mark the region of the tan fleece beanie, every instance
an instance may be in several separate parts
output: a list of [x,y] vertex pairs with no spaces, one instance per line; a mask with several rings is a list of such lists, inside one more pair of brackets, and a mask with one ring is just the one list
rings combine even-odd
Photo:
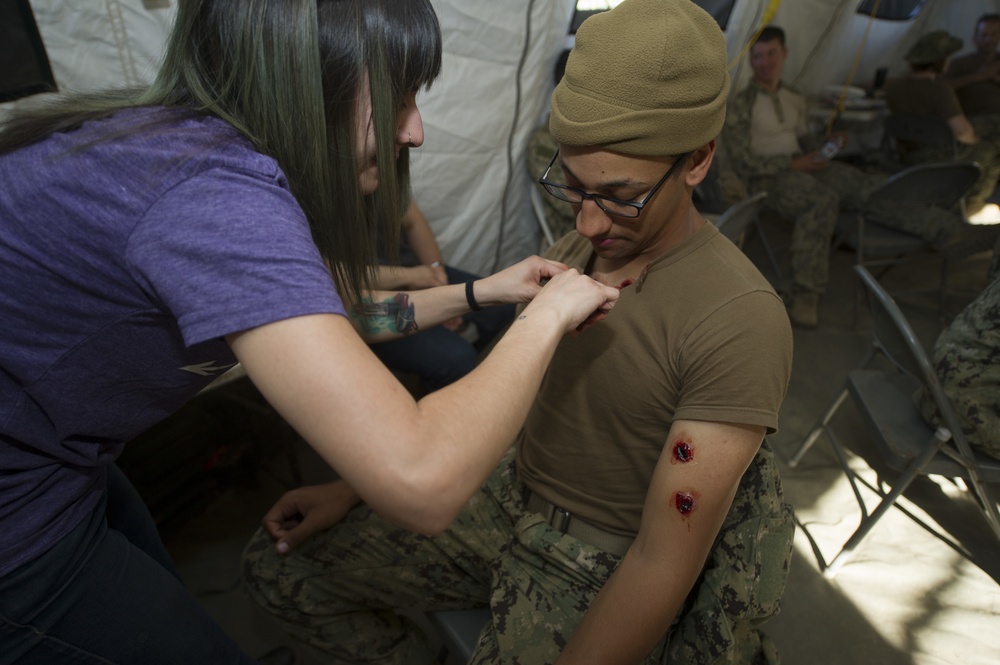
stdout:
[[690,0],[626,0],[614,9],[588,18],[579,29],[562,78],[552,95],[551,134],[560,145],[597,146],[625,154],[648,157],[676,155],[695,149],[718,137],[724,121],[729,82],[725,39],[716,21]]

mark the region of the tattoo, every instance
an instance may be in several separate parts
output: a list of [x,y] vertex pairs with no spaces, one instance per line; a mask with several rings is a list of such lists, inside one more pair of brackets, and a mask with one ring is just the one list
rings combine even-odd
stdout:
[[518,316],[518,320],[523,320],[527,318],[526,315],[522,314],[523,315]]
[[418,328],[415,318],[414,307],[409,301],[409,296],[405,293],[399,293],[376,304],[369,295],[365,297],[360,305],[354,305],[351,309],[350,315],[352,319],[359,321],[364,331],[369,334],[377,334],[383,332],[410,334],[417,332]]

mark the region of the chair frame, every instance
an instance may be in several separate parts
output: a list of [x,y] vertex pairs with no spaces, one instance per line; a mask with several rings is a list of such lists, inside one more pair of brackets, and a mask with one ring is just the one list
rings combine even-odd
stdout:
[[[937,261],[941,262],[938,292],[938,311],[943,318],[946,309],[948,290],[948,276],[951,257],[933,248],[930,243],[917,236],[884,226],[868,218],[870,205],[882,202],[916,202],[945,209],[957,208],[961,217],[965,218],[963,198],[981,176],[981,168],[975,162],[938,162],[912,166],[892,175],[869,195],[865,204],[855,217],[856,223],[853,229],[841,227],[834,245],[853,244],[856,265],[881,268],[879,278],[895,265],[919,261]],[[902,296],[926,293],[926,289],[906,291],[897,291],[895,295]],[[854,302],[854,322],[858,320],[860,297]],[[870,241],[873,237],[877,246],[873,249]],[[949,174],[955,174],[953,179],[945,178]],[[857,234],[851,239],[851,231]],[[883,251],[877,251],[880,244]]]
[[715,223],[720,232],[737,245],[741,245],[743,235],[749,226],[757,222],[758,216],[768,192],[762,191],[733,204],[720,215]]
[[[872,318],[873,343],[858,368],[850,372],[845,386],[838,394],[789,461],[790,468],[796,468],[804,455],[824,433],[849,481],[861,511],[861,519],[858,527],[822,572],[828,580],[834,577],[866,535],[919,475],[938,474],[966,479],[980,503],[985,518],[996,536],[1000,540],[1000,512],[986,485],[984,474],[993,482],[1000,480],[1000,463],[972,449],[966,438],[950,401],[944,392],[929,358],[897,304],[873,276],[862,266],[855,266]],[[907,394],[903,393],[902,407],[912,406],[911,425],[915,419],[925,425],[927,440],[917,449],[901,453],[890,444],[891,433],[884,414],[867,412],[863,402],[866,386],[884,387],[902,375],[920,383],[930,392],[946,426],[935,429],[925,423]],[[888,465],[900,472],[888,493],[864,483],[883,498],[869,514],[858,486],[859,476],[848,464],[844,450],[829,424],[849,394],[866,417],[880,452]],[[887,371],[866,369],[878,353],[890,360],[895,369]]]
[[886,147],[886,152],[898,162],[901,162],[898,147],[898,141],[924,145],[939,145],[948,149],[953,159],[958,159],[958,144],[950,127],[945,119],[930,114],[891,113],[884,119],[884,143]]

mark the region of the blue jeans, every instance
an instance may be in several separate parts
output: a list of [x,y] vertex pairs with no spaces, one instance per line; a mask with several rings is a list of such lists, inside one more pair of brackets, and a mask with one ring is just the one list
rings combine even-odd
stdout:
[[125,476],[113,465],[108,466],[108,492],[90,515],[65,538],[41,556],[0,579],[0,664],[35,665],[133,663],[140,665],[176,665],[182,663],[209,663],[249,665],[256,663],[229,638],[181,583],[144,504]]
[[[472,345],[456,333],[440,326],[433,327],[403,338],[371,345],[372,350],[389,369],[398,372],[419,374],[426,390],[432,391],[447,385],[466,375],[475,367],[479,351],[485,348],[514,318],[515,305],[505,305],[485,308],[477,312],[471,312],[462,317],[465,322],[475,324],[479,332],[479,339]],[[474,275],[446,266],[447,277],[450,284],[460,284],[479,278]]]

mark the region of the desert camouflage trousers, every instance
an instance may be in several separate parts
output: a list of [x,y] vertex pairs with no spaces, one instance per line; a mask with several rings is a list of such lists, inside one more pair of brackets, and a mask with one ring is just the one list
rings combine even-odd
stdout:
[[[511,455],[507,456],[446,532],[436,537],[419,536],[392,526],[364,507],[353,510],[342,523],[304,543],[288,556],[278,557],[270,537],[260,530],[245,548],[243,564],[244,585],[251,597],[293,635],[330,654],[333,662],[420,665],[436,662],[427,639],[415,623],[394,609],[425,611],[490,606],[493,620],[482,631],[471,664],[543,665],[554,662],[592,600],[620,562],[620,558],[553,529],[539,514],[526,511]],[[777,612],[789,566],[794,525],[790,509],[782,500],[780,484],[772,454],[765,444],[746,474],[702,574],[669,631],[644,662],[707,665],[715,663],[773,664],[779,661],[773,645],[759,630],[760,625]]]
[[[939,336],[932,349],[932,361],[944,392],[950,400],[969,443],[1000,460],[1000,274],[994,273],[991,282],[977,298],[965,308]],[[921,392],[920,409],[927,420],[936,425],[943,424],[932,398],[925,392]]]

